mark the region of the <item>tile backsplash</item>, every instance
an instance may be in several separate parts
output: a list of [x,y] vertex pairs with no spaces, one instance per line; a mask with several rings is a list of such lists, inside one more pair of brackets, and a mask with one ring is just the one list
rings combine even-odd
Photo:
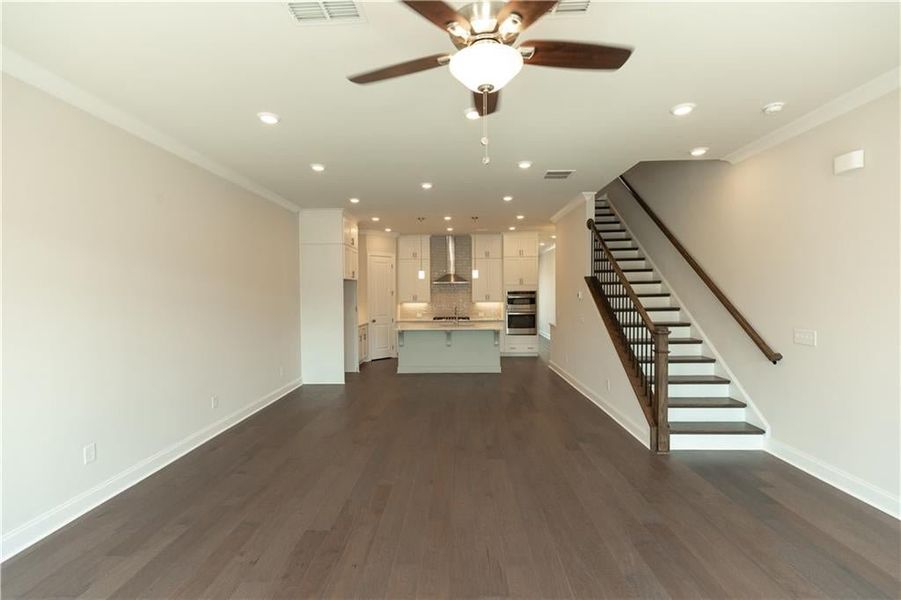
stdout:
[[[471,283],[461,284],[431,284],[430,291],[431,303],[400,304],[398,319],[430,319],[435,316],[453,316],[455,307],[458,315],[473,318],[484,318],[503,319],[503,304],[499,303],[472,302],[472,291]],[[430,236],[430,277],[431,282],[447,273],[447,245],[445,236]],[[456,272],[469,280],[472,268],[472,238],[467,235],[458,235],[454,237],[455,246]]]

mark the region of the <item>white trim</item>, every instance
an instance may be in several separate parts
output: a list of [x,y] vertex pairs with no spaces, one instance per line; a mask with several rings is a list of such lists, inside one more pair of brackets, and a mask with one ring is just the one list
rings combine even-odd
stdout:
[[51,534],[69,523],[163,468],[274,402],[282,398],[302,385],[301,379],[297,379],[261,397],[246,406],[144,459],[88,490],[39,515],[2,536],[0,555],[4,561]]
[[571,211],[576,209],[581,206],[584,206],[587,201],[589,201],[589,194],[592,202],[594,198],[594,192],[581,192],[578,196],[569,202],[552,216],[550,220],[552,223],[556,223]]
[[643,428],[610,404],[601,396],[593,391],[553,361],[549,361],[549,366],[551,370],[584,396],[606,413],[645,447],[649,449],[649,429]]
[[901,498],[885,490],[873,485],[854,475],[842,470],[798,449],[770,437],[765,447],[766,451],[797,468],[854,497],[896,518],[901,519]]
[[896,68],[832,100],[778,129],[741,147],[725,156],[723,160],[736,164],[750,157],[802,134],[816,127],[850,112],[899,88],[899,68]]
[[299,207],[276,193],[213,160],[171,137],[164,134],[137,118],[119,109],[23,57],[5,46],[0,46],[2,53],[2,71],[135,136],[236,185],[260,197],[270,201],[292,212],[299,212]]

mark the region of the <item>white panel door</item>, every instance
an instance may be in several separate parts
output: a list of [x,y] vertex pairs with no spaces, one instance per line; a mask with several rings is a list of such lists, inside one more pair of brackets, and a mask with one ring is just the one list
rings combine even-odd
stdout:
[[369,359],[374,360],[394,356],[395,279],[394,258],[386,256],[370,255],[368,259],[368,301],[370,321],[369,328],[370,348]]

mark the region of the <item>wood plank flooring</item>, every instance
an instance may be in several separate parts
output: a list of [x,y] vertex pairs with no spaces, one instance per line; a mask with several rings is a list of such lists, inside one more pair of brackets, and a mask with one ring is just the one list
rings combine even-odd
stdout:
[[761,452],[689,452],[652,456],[608,417],[557,377],[538,359],[504,359],[502,375],[396,375],[393,360],[369,364],[345,386],[305,386],[1,566],[3,598],[482,598],[689,598],[899,598],[899,522]]

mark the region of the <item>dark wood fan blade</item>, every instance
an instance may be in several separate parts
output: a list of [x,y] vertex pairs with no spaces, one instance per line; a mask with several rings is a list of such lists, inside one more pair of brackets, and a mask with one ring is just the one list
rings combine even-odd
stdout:
[[484,101],[482,93],[477,92],[473,92],[473,97],[474,105],[480,116],[482,116],[496,112],[499,102],[499,92],[488,93],[487,110],[487,114],[484,110]]
[[498,14],[497,19],[498,26],[511,14],[515,13],[520,15],[522,19],[521,32],[529,27],[551,9],[558,2],[555,0],[550,1],[538,0],[510,0],[501,8]]
[[471,31],[471,26],[469,21],[444,2],[432,0],[403,0],[403,3],[434,24],[443,30],[446,30],[447,24],[452,22],[456,22],[462,26],[466,31]]
[[430,69],[447,64],[449,57],[446,53],[433,55],[385,67],[380,69],[348,77],[351,82],[359,84],[366,84],[406,75]]
[[531,58],[526,60],[524,64],[551,67],[583,69],[605,69],[612,70],[619,69],[630,57],[632,50],[628,48],[564,41],[542,40],[531,40],[522,43],[519,48],[534,48],[534,53]]

